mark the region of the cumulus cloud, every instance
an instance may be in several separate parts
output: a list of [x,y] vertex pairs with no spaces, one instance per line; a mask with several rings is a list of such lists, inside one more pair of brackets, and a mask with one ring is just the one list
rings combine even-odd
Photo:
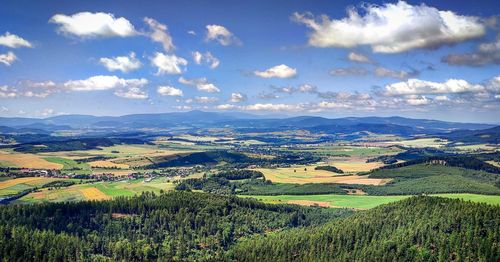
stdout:
[[34,46],[28,41],[14,34],[12,34],[8,32],[7,31],[4,35],[0,35],[0,45],[1,45],[12,48],[26,47],[30,48]]
[[480,44],[475,52],[463,54],[453,54],[443,57],[442,61],[451,65],[477,66],[482,66],[490,64],[500,64],[500,36],[495,42],[487,43]]
[[173,54],[172,55],[168,55],[158,52],[156,52],[154,57],[150,59],[152,64],[158,68],[157,75],[168,74],[179,74],[183,73],[186,69],[184,68],[186,67],[188,63],[186,59],[177,56]]
[[219,88],[213,84],[208,82],[209,81],[205,78],[197,78],[189,79],[182,77],[178,78],[179,83],[190,86],[194,86],[200,91],[211,93],[215,93],[220,92]]
[[236,109],[237,107],[237,106],[230,104],[220,104],[222,105],[218,105],[214,108],[221,110],[227,110]]
[[48,21],[58,25],[57,31],[65,35],[71,35],[83,38],[108,37],[129,37],[137,34],[137,32],[132,24],[124,17],[115,18],[114,14],[99,12],[95,13],[87,12],[82,12],[71,15],[56,14]]
[[18,95],[15,89],[9,86],[5,85],[1,86],[0,87],[0,98],[13,98],[18,97]]
[[118,70],[124,72],[122,73],[126,73],[140,68],[141,67],[141,63],[136,57],[135,53],[131,52],[128,56],[120,56],[109,58],[100,58],[100,63],[106,67],[109,71],[114,71]]
[[464,80],[458,79],[450,79],[442,83],[438,82],[427,81],[418,79],[408,79],[407,81],[386,85],[381,93],[386,96],[416,95],[431,94],[439,94],[458,93],[479,92],[484,90],[484,86],[476,84],[472,84]]
[[453,44],[480,37],[485,34],[485,27],[480,18],[472,16],[459,15],[451,11],[442,11],[424,4],[414,6],[402,1],[395,3],[388,3],[381,6],[373,5],[364,5],[362,13],[353,8],[348,9],[346,17],[338,20],[334,19],[330,20],[329,16],[323,15],[318,18],[309,13],[294,13],[291,18],[296,22],[304,24],[312,30],[309,36],[309,44],[316,47],[334,47],[351,48],[361,45],[369,45],[375,53],[398,53],[418,48],[433,48],[449,44]]
[[216,97],[210,97],[202,96],[200,97],[198,96],[194,98],[195,101],[199,103],[214,103],[218,101],[218,98]]
[[111,76],[100,75],[96,76],[93,76],[83,80],[70,80],[64,83],[63,82],[63,87],[70,90],[77,91],[86,91],[105,90],[121,88],[131,88],[136,87],[138,88],[147,85],[149,81],[143,78],[139,79],[123,79],[116,76]]
[[114,92],[115,95],[119,97],[130,99],[146,99],[148,98],[148,94],[140,88],[138,87],[128,87],[130,88],[123,89],[119,89]]
[[270,68],[264,71],[254,71],[254,75],[264,78],[274,78],[272,77],[281,78],[288,78],[293,77],[297,75],[297,70],[288,66],[284,64],[282,64]]
[[406,98],[406,102],[410,105],[415,106],[427,105],[431,103],[431,100],[424,96],[414,96],[416,97],[411,97],[407,99]]
[[214,56],[209,52],[205,52],[203,55],[202,53],[198,51],[195,51],[191,53],[195,64],[200,65],[203,63],[208,65],[211,69],[214,69],[219,66],[220,62],[220,60]]
[[157,89],[157,93],[163,96],[183,96],[183,91],[174,87],[170,86],[159,86]]
[[364,55],[359,53],[354,52],[350,52],[348,55],[348,60],[355,62],[362,63],[373,63],[373,61],[371,59]]
[[17,56],[12,52],[10,51],[4,54],[0,54],[0,63],[5,64],[3,65],[9,66],[15,61],[17,60]]
[[236,93],[232,93],[230,98],[229,101],[234,103],[243,102],[247,100],[247,95],[239,92],[234,92]]
[[408,78],[417,76],[419,73],[418,71],[414,71],[416,70],[410,72],[404,71],[393,70],[382,67],[379,67],[375,69],[375,75],[382,77],[388,77],[400,79],[406,79]]
[[169,33],[168,31],[168,27],[164,24],[160,23],[154,19],[146,17],[145,16],[144,21],[149,27],[151,31],[148,35],[152,40],[152,41],[156,42],[161,43],[165,51],[169,52],[173,50],[175,47],[173,44],[172,38]]
[[254,104],[241,107],[242,110],[255,111],[294,111],[301,110],[302,106],[298,104],[277,104],[267,103],[265,104],[259,103],[255,104]]
[[220,44],[224,46],[232,45],[233,44],[237,45],[241,44],[241,41],[231,32],[225,27],[220,25],[207,25],[206,27],[207,31],[205,39],[207,41],[216,41]]
[[370,73],[367,69],[359,67],[348,67],[346,68],[340,68],[332,69],[329,73],[330,75],[335,76],[361,76],[366,75]]

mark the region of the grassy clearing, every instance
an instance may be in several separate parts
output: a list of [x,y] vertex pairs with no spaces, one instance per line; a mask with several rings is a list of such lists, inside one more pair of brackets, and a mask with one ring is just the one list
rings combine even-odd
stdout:
[[[356,195],[338,195],[328,194],[326,195],[302,195],[304,196],[292,195],[266,196],[241,196],[244,197],[252,197],[268,203],[285,203],[305,205],[312,205],[327,206],[332,208],[336,208],[340,207],[344,208],[363,209],[369,209],[381,205],[401,200],[412,196],[409,195],[399,196],[378,196]],[[500,196],[496,196],[475,194],[434,194],[433,196],[462,199],[466,201],[478,202],[496,205],[500,205]]]
[[57,163],[49,162],[38,155],[13,152],[8,152],[0,150],[0,162],[3,162],[2,166],[17,167],[29,168],[50,169],[62,169],[64,165]]
[[277,168],[273,169],[261,168],[255,170],[262,172],[266,178],[266,179],[276,183],[291,183],[295,184],[318,183],[336,183],[355,184],[378,185],[382,185],[390,181],[390,179],[378,179],[368,178],[367,176],[349,175],[339,174],[324,170],[313,170],[317,166],[297,166],[286,168]]

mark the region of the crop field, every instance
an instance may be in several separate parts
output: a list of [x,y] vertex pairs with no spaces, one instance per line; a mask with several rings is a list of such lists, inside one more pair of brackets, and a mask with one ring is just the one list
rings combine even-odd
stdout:
[[418,139],[415,139],[398,141],[385,142],[388,144],[392,144],[401,145],[407,147],[421,148],[428,147],[440,148],[448,144],[448,141],[444,139],[428,138],[422,138]]
[[71,159],[59,157],[44,157],[44,159],[50,162],[59,164],[63,165],[62,171],[70,171],[74,173],[80,173],[87,174],[91,173],[90,166],[86,163],[78,163],[75,161]]
[[31,193],[15,201],[18,203],[51,202],[75,201],[84,200],[93,200],[110,199],[119,196],[131,196],[148,191],[157,193],[161,190],[168,191],[174,189],[174,184],[165,178],[158,178],[146,183],[143,179],[129,180],[110,182],[100,182],[85,184],[79,184],[68,187],[48,190],[49,189],[43,189],[37,192]]
[[8,152],[0,150],[0,162],[3,162],[3,166],[19,167],[30,168],[56,169],[62,169],[63,165],[62,164],[50,162],[46,160],[38,155],[13,152]]
[[93,168],[105,168],[103,169],[109,168],[128,169],[130,166],[126,164],[115,163],[111,161],[101,160],[99,161],[94,161],[87,163]]
[[376,185],[384,185],[392,179],[386,179],[368,178],[367,176],[349,175],[339,174],[324,170],[314,170],[314,166],[296,166],[294,167],[269,169],[265,168],[260,168],[255,170],[262,172],[266,178],[266,179],[276,183],[293,183],[297,184],[316,183],[332,183],[353,184]]
[[106,200],[111,198],[111,197],[105,194],[97,188],[93,187],[88,187],[90,188],[84,188],[80,190],[80,191],[87,200]]
[[381,162],[372,162],[368,163],[367,164],[366,159],[360,158],[341,158],[337,157],[335,158],[331,158],[328,160],[328,164],[336,167],[342,170],[347,173],[352,173],[367,172],[385,165]]
[[329,146],[325,146],[308,148],[304,150],[293,150],[296,151],[304,151],[311,152],[319,156],[331,156],[358,157],[365,158],[369,157],[373,157],[383,155],[391,155],[396,154],[401,152],[401,150],[395,147],[385,146],[386,147],[355,145],[357,146],[343,146],[337,145]]
[[54,178],[34,177],[25,177],[23,178],[9,179],[0,181],[0,196],[3,196],[16,194],[22,191],[36,187],[39,187],[50,182],[61,180],[65,179]]
[[[267,196],[242,196],[245,197],[251,197],[269,203],[286,203],[304,205],[316,205],[325,207],[336,208],[369,209],[381,205],[404,199],[410,197],[409,195],[399,196],[378,196],[356,195],[337,195],[327,194],[325,195],[289,195]],[[500,196],[472,194],[437,194],[432,196],[464,199],[463,200],[468,201],[485,203],[495,205],[500,205]]]

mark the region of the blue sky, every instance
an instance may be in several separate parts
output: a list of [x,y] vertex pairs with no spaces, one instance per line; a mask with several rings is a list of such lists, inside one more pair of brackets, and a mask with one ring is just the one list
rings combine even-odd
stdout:
[[198,109],[210,111],[241,111],[257,114],[344,116],[397,115],[459,121],[500,122],[500,40],[498,18],[500,7],[492,1],[406,1],[366,2],[362,4],[350,1],[93,1],[2,1],[0,12],[0,115],[44,117],[61,114],[116,115],[179,111]]

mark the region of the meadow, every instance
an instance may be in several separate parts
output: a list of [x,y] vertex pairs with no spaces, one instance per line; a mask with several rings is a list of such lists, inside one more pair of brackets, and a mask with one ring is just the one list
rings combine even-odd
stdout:
[[370,178],[366,176],[340,174],[324,170],[315,170],[316,165],[298,165],[300,166],[295,166],[283,168],[259,168],[255,170],[262,172],[266,178],[266,179],[276,183],[291,183],[295,184],[318,183],[332,183],[351,184],[384,185],[392,179],[386,179]]
[[[326,194],[322,195],[288,195],[266,196],[241,196],[244,197],[250,197],[269,203],[279,203],[281,204],[286,203],[312,206],[316,205],[324,207],[335,208],[369,209],[376,207],[383,204],[386,204],[411,197],[410,195],[392,196],[379,196],[357,195],[345,195]],[[433,196],[437,196],[449,198],[460,199],[467,201],[485,203],[495,205],[500,205],[500,196],[473,194],[433,194]]]

